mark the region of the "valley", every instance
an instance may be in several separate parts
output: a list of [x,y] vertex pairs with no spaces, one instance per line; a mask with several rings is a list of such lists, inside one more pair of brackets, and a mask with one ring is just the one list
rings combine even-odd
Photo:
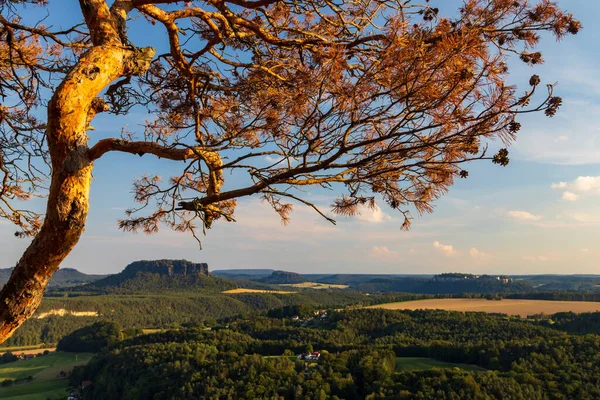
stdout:
[[342,0],[338,1],[226,0],[0,0],[0,345],[0,400],[600,400],[600,247],[599,81],[597,75],[600,1],[533,0]]
[[[410,391],[412,377],[429,372],[437,380],[441,371],[459,380],[475,380],[480,390],[487,390],[484,381],[524,389],[509,378],[513,360],[526,363],[528,351],[502,347],[508,337],[543,338],[553,340],[579,341],[580,335],[600,332],[600,308],[599,293],[585,289],[566,291],[539,291],[530,284],[540,278],[547,285],[572,285],[578,277],[513,277],[448,274],[436,276],[305,275],[282,271],[236,271],[231,275],[222,271],[213,275],[206,264],[196,264],[183,260],[137,261],[125,267],[122,272],[80,285],[50,288],[34,317],[26,322],[1,348],[18,354],[39,353],[35,348],[59,349],[51,354],[0,365],[0,377],[6,380],[32,377],[31,381],[0,388],[0,399],[30,393],[33,399],[60,398],[68,387],[81,387],[82,381],[96,383],[80,393],[91,398],[106,391],[117,397],[146,398],[152,394],[180,393],[184,396],[217,396],[250,397],[248,390],[265,389],[260,396],[277,393],[276,385],[294,385],[313,397],[334,396],[341,398],[362,398],[375,390],[392,391],[399,385]],[[119,365],[130,367],[149,351],[155,363],[177,369],[184,363],[190,363],[190,370],[178,370],[183,380],[167,383],[155,372],[132,377],[125,387],[114,383]],[[215,366],[244,365],[261,371],[274,383],[259,383],[246,376],[225,379]],[[308,349],[318,350],[321,358],[306,365],[298,364],[297,356]],[[204,354],[203,372],[199,372],[190,359],[191,354]],[[216,386],[188,386],[199,373]],[[315,391],[311,379],[339,382]],[[375,386],[362,380],[362,374],[375,374],[369,381],[380,382]],[[353,385],[344,387],[343,374],[352,376]],[[57,381],[51,379],[59,369],[68,375]],[[517,359],[506,356],[515,352],[526,352]],[[400,286],[410,290],[405,293],[389,290]],[[297,373],[303,370],[307,373],[307,380]],[[535,314],[535,319],[513,318],[530,316]],[[538,387],[544,393],[551,389]]]

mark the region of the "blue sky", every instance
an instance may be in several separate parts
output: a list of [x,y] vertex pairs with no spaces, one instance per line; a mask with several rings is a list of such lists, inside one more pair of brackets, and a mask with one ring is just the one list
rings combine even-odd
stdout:
[[[120,232],[117,228],[117,220],[132,203],[131,182],[145,172],[166,175],[175,168],[173,162],[122,154],[109,154],[96,162],[87,229],[77,247],[62,265],[90,273],[117,273],[128,263],[139,259],[180,258],[209,263],[211,269],[242,268],[269,268],[316,273],[432,273],[453,271],[516,274],[557,273],[599,273],[600,201],[600,82],[596,67],[600,62],[600,28],[594,19],[600,12],[600,2],[565,0],[558,3],[582,20],[584,29],[577,35],[558,43],[547,37],[540,46],[547,62],[533,69],[513,59],[510,81],[524,88],[531,73],[540,75],[544,83],[558,82],[557,92],[565,103],[555,118],[550,119],[539,113],[519,120],[524,125],[511,149],[511,163],[505,169],[484,161],[469,165],[469,179],[458,181],[449,194],[437,201],[434,214],[415,218],[410,232],[400,231],[401,217],[385,207],[374,212],[366,209],[359,218],[339,220],[335,227],[308,209],[296,205],[290,226],[282,226],[276,213],[256,198],[242,199],[236,212],[237,223],[217,223],[203,238],[202,251],[192,237],[163,229],[159,234],[150,236]],[[14,228],[0,221],[0,257],[3,267],[13,266],[29,242],[13,236]],[[92,142],[104,137],[118,136],[121,125],[134,126],[146,116],[136,113],[118,121],[112,116],[98,116],[94,122],[95,131],[90,132]],[[152,44],[147,40],[163,36],[140,29],[132,35],[133,42],[140,46]],[[337,192],[310,192],[308,197],[317,204],[329,205]],[[75,15],[77,10],[67,11],[60,18]]]

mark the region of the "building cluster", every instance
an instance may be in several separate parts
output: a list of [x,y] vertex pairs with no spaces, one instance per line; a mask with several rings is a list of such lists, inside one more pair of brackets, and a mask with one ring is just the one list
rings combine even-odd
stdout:
[[301,360],[314,361],[318,361],[320,357],[321,353],[319,351],[315,351],[311,353],[303,353],[297,356],[297,359]]
[[304,326],[308,326],[309,321],[311,321],[317,318],[320,320],[324,320],[328,315],[326,310],[317,310],[313,311],[313,317],[301,318],[300,316],[296,315],[292,316],[292,320],[297,322],[301,322],[303,327]]
[[471,274],[451,273],[445,273],[443,274],[435,275],[433,278],[434,281],[448,282],[452,282],[470,280],[494,281],[498,281],[507,284],[513,282],[512,278],[506,276],[496,275],[475,275]]
[[[83,399],[81,391],[77,390],[71,392],[67,398],[67,400],[79,400]],[[88,380],[84,380],[81,384],[81,390],[83,390],[92,384],[92,381]]]

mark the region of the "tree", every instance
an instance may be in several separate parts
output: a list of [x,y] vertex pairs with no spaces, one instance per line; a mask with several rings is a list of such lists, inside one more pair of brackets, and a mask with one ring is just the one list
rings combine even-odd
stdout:
[[19,358],[9,351],[6,352],[0,356],[0,364],[12,362],[13,362],[17,360]]
[[[94,161],[113,151],[181,162],[181,174],[162,182],[154,170],[134,183],[135,199],[151,213],[139,216],[134,209],[118,224],[126,231],[156,232],[160,224],[195,235],[196,228],[208,229],[217,218],[232,221],[237,198],[259,194],[287,223],[293,201],[312,207],[329,221],[335,221],[302,197],[302,187],[311,186],[333,187],[344,194],[333,201],[332,210],[341,215],[356,215],[360,206],[375,207],[380,200],[404,214],[403,228],[409,228],[412,207],[419,213],[431,211],[431,203],[446,191],[456,177],[467,177],[466,161],[488,158],[501,165],[509,163],[506,149],[488,156],[485,141],[496,137],[510,143],[521,126],[515,118],[521,113],[541,111],[552,117],[562,102],[549,87],[533,107],[530,103],[540,88],[540,77],[532,76],[529,89],[521,95],[505,82],[508,72],[505,61],[513,53],[532,66],[543,61],[540,53],[532,51],[544,30],[559,38],[579,31],[580,23],[547,0],[529,4],[524,0],[468,0],[457,13],[444,16],[428,1],[423,5],[401,0],[350,2],[267,0],[213,0],[199,1],[151,0],[80,0],[81,19],[70,28],[55,29],[40,23],[26,23],[23,18],[31,7],[47,7],[49,12],[56,12],[46,0],[0,0],[0,94],[4,98],[0,111],[0,215],[18,226],[17,236],[34,236],[0,295],[0,342],[9,337],[38,307],[48,280],[77,243],[85,227]],[[112,113],[115,123],[133,109],[146,109],[151,116],[140,133],[121,129],[121,135],[109,138],[87,137],[97,113]],[[139,48],[130,39],[130,18],[138,16],[139,25],[146,21],[149,35],[166,34],[170,48],[157,56],[155,48]],[[46,196],[48,205],[43,216],[25,208],[24,201],[35,196]],[[227,171],[246,179],[239,187],[223,189]]]
[[74,352],[89,352],[96,353],[117,342],[124,337],[119,323],[107,321],[101,321],[76,330],[65,336],[57,343],[57,351]]
[[308,343],[306,346],[306,353],[308,354],[312,354],[314,351],[314,349],[311,343]]

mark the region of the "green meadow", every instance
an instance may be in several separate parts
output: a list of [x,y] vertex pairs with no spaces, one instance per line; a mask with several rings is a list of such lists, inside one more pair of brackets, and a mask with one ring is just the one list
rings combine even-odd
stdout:
[[0,399],[25,400],[32,400],[63,399],[67,396],[68,379],[57,379],[62,371],[66,373],[70,372],[74,366],[83,365],[87,363],[92,357],[92,353],[76,353],[54,352],[47,355],[0,365],[0,382],[9,379],[13,380],[26,378],[30,376],[34,377],[33,381],[8,387],[0,387]]
[[67,397],[68,379],[56,379],[58,380],[36,381],[20,385],[16,385],[6,388],[0,388],[0,399],[11,400],[32,400],[63,399]]
[[476,366],[467,364],[460,364],[437,361],[429,358],[409,357],[397,357],[396,371],[423,370],[427,370],[435,368],[446,369],[450,369],[457,368],[468,371],[481,371],[482,369]]
[[0,382],[9,379],[21,379],[32,375],[36,380],[53,379],[57,377],[61,371],[68,372],[76,365],[83,365],[87,363],[92,356],[90,353],[77,353],[55,352],[47,355],[0,365]]

